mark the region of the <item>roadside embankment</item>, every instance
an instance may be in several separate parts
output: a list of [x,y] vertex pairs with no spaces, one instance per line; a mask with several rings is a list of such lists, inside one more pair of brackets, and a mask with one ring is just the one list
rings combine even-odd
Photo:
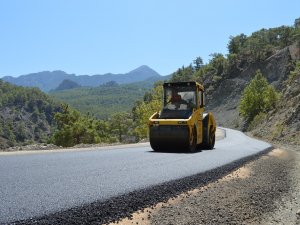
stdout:
[[222,178],[205,186],[197,188],[183,193],[174,198],[137,212],[130,217],[119,222],[119,224],[206,224],[300,224],[300,152],[291,150],[287,146],[283,149],[275,149],[267,154],[254,161],[248,163]]

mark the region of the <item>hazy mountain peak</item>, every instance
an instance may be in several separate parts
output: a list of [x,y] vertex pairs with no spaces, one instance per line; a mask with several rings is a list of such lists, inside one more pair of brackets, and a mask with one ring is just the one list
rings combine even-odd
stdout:
[[61,70],[46,71],[24,75],[17,77],[12,77],[8,76],[2,78],[3,80],[20,86],[37,87],[46,92],[56,88],[61,84],[63,80],[67,79],[74,82],[81,86],[86,86],[95,87],[108,82],[113,81],[119,84],[123,84],[137,82],[146,80],[150,78],[157,77],[161,77],[158,73],[146,65],[143,65],[127,73],[123,74],[113,74],[109,73],[102,75],[94,75],[90,76],[86,75],[81,75],[69,74]]
[[56,91],[66,90],[76,88],[81,87],[80,85],[73,81],[68,79],[64,79],[60,84],[55,90]]
[[160,74],[159,74],[154,70],[148,66],[147,65],[143,65],[129,72],[128,73],[128,74],[135,73],[148,73],[153,75],[151,76],[160,76]]

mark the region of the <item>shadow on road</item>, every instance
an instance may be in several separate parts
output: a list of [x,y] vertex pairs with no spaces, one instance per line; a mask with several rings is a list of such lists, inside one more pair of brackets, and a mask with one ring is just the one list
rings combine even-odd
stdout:
[[157,151],[152,150],[148,151],[145,152],[149,153],[168,153],[166,154],[170,153],[183,154],[195,154],[200,153],[204,150],[198,150],[194,152],[189,152],[182,150],[169,150]]

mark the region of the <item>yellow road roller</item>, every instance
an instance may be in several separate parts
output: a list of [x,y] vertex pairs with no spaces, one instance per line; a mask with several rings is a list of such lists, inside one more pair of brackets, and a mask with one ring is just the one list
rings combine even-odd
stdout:
[[200,84],[196,82],[170,82],[163,84],[164,93],[163,100],[163,107],[161,111],[155,113],[150,117],[148,122],[150,145],[154,151],[180,151],[195,152],[196,150],[207,149],[213,149],[215,144],[216,123],[212,113],[204,114],[204,107],[205,103],[204,98],[204,87]]

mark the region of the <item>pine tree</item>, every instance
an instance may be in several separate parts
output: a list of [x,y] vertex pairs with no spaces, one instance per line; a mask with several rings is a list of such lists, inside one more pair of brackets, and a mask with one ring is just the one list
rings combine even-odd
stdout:
[[261,112],[266,112],[275,107],[275,105],[278,99],[278,95],[275,90],[271,85],[269,85],[267,80],[262,74],[259,69],[256,73],[255,77],[245,89],[242,95],[239,109],[241,114],[246,120],[250,121],[254,120],[252,119]]

